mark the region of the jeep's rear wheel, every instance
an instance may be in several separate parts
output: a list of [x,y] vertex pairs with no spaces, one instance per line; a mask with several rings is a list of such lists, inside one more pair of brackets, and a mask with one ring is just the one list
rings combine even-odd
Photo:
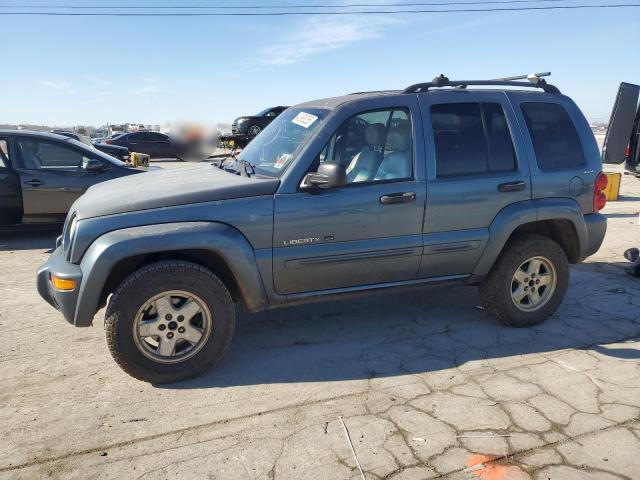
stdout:
[[481,302],[486,311],[505,324],[518,327],[532,326],[543,322],[555,312],[561,303],[567,290],[569,277],[569,268],[566,255],[559,245],[548,237],[533,234],[518,237],[509,241],[490,272],[480,285]]
[[113,357],[123,370],[135,378],[153,383],[168,383],[191,378],[210,368],[221,358],[231,341],[235,324],[235,310],[229,293],[220,280],[210,271],[198,265],[187,262],[167,261],[149,265],[133,273],[117,289],[110,300],[105,319],[105,328],[108,347]]

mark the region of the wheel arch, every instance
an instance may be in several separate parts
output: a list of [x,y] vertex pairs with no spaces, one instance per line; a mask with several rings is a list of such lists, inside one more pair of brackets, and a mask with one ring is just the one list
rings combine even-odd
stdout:
[[185,222],[128,228],[107,233],[95,241],[84,256],[81,265],[84,276],[80,289],[74,322],[77,326],[90,324],[97,310],[105,304],[107,298],[124,279],[143,266],[163,260],[178,260],[189,261],[209,269],[218,276],[228,289],[233,298],[240,300],[247,311],[258,311],[264,309],[268,304],[264,287],[251,244],[238,230],[226,224],[211,222]]
[[586,257],[586,251],[588,243],[587,229],[582,212],[578,204],[573,199],[557,198],[550,199],[539,199],[512,204],[502,210],[496,217],[489,228],[490,238],[487,246],[475,268],[473,274],[482,277],[488,273],[510,239],[517,235],[533,233],[545,236],[559,244],[564,251],[570,263],[577,263]]

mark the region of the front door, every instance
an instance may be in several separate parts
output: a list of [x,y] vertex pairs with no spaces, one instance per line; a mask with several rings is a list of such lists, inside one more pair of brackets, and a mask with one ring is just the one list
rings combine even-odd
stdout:
[[424,117],[428,156],[427,165],[427,204],[424,223],[424,254],[419,273],[420,277],[470,274],[489,240],[489,227],[500,211],[512,204],[531,199],[531,185],[529,167],[519,128],[512,109],[505,94],[501,92],[491,93],[483,92],[480,99],[472,92],[443,92],[418,95]]
[[60,221],[64,219],[73,202],[93,184],[112,178],[112,173],[108,170],[97,173],[85,171],[85,167],[90,157],[85,153],[61,142],[46,140],[24,136],[16,136],[14,140],[18,163],[18,171],[21,183],[24,218],[24,222],[41,222]]
[[329,160],[341,163],[347,169],[348,183],[345,187],[307,192],[276,194],[275,201],[273,248],[273,274],[276,293],[289,294],[344,288],[416,279],[422,250],[422,226],[426,193],[422,168],[415,168],[422,160],[422,149],[415,147],[422,140],[421,125],[415,96],[398,97],[399,106],[358,113],[345,120],[307,170],[315,172],[320,162]]

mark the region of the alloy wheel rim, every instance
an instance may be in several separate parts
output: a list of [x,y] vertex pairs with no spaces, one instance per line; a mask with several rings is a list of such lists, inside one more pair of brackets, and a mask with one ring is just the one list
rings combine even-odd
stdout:
[[554,264],[547,258],[540,256],[535,256],[521,263],[514,273],[511,283],[511,298],[516,308],[524,312],[533,312],[540,309],[549,302],[556,288],[557,282],[557,273]]
[[159,293],[152,297],[143,304],[137,312],[133,326],[133,337],[140,352],[148,358],[158,363],[171,364],[183,362],[197,354],[207,342],[212,330],[212,318],[210,310],[201,298],[189,292],[176,290]]

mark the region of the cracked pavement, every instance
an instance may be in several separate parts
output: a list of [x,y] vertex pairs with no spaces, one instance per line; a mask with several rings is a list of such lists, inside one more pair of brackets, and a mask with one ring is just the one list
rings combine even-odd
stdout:
[[374,292],[368,296],[240,316],[233,344],[220,365],[197,380],[156,387],[128,378],[112,360],[105,345],[101,311],[90,329],[73,328],[36,294],[34,273],[54,241],[51,234],[23,233],[0,237],[0,330],[5,334],[0,351],[0,479],[66,478],[354,479],[361,478],[338,416],[342,416],[367,479],[409,480],[434,478],[499,480],[541,479],[640,479],[640,281],[625,274],[622,252],[639,241],[640,179],[624,176],[621,199],[606,206],[610,226],[602,249],[582,265],[572,266],[569,293],[556,315],[544,324],[527,330],[501,326],[480,309],[477,289],[469,287],[441,287],[393,293]]

